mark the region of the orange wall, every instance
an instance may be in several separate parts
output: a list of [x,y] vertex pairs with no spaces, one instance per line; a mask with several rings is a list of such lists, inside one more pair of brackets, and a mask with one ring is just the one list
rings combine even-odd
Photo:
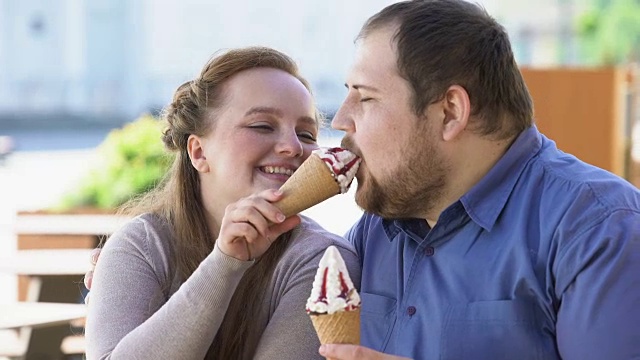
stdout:
[[625,71],[618,69],[533,69],[523,68],[521,70],[534,102],[534,117],[539,130],[554,141],[561,150],[570,153],[587,162],[624,177],[625,154],[623,129],[624,119],[625,83]]

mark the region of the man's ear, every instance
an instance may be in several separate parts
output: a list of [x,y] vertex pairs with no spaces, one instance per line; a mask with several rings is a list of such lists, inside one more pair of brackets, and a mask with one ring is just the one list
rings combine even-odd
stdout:
[[199,172],[205,173],[211,171],[205,155],[203,147],[202,140],[199,136],[191,134],[188,139],[187,144],[187,149],[189,157],[193,167]]
[[471,107],[468,93],[462,86],[456,85],[451,85],[446,92],[442,104],[444,113],[443,128],[443,140],[450,141],[458,137],[467,126]]

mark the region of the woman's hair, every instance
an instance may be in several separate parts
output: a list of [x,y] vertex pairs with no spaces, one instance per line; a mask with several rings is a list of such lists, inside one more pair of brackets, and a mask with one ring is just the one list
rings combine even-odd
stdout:
[[[163,118],[167,123],[162,139],[167,149],[176,154],[170,171],[156,188],[139,198],[133,200],[120,209],[120,213],[133,216],[145,213],[153,213],[171,226],[175,247],[176,276],[182,281],[186,280],[213,249],[216,241],[207,225],[206,214],[201,197],[199,175],[191,163],[187,150],[187,140],[191,134],[203,136],[213,129],[217,111],[224,105],[225,95],[223,90],[225,82],[234,75],[248,69],[264,67],[282,70],[294,76],[311,92],[309,84],[299,73],[296,63],[288,56],[276,50],[264,47],[249,47],[227,51],[210,59],[197,78],[178,87],[171,103],[164,111]],[[258,342],[266,324],[258,324],[264,296],[277,262],[288,245],[290,238],[290,232],[282,235],[256,263],[245,273],[234,294],[222,324],[207,354],[207,359],[238,359],[253,356]],[[316,118],[320,126],[321,114],[316,111]]]
[[376,30],[390,26],[397,27],[394,39],[397,49],[397,65],[400,75],[409,82],[413,90],[412,108],[419,117],[429,105],[443,98],[447,89],[456,84],[464,87],[470,98],[472,114],[480,120],[475,126],[478,133],[499,138],[507,138],[517,134],[533,124],[533,107],[532,100],[515,60],[507,33],[484,9],[477,5],[463,0],[415,0],[394,3],[371,17],[363,26],[358,38],[364,38]]

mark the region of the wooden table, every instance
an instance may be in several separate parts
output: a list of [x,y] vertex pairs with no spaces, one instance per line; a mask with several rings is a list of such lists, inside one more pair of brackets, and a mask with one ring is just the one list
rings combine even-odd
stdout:
[[[74,332],[81,333],[81,329],[71,332],[71,322],[75,320],[81,320],[86,317],[87,309],[85,305],[78,304],[45,303],[39,302],[19,302],[7,304],[0,304],[0,330],[5,333],[4,341],[0,345],[0,357],[5,356],[28,359],[51,360],[62,359],[64,355],[61,348],[65,338],[73,337]],[[10,337],[5,336],[14,334]]]
[[83,304],[44,303],[42,302],[15,302],[17,303],[0,304],[0,330],[5,329],[17,329],[23,327],[39,328],[62,325],[67,325],[74,320],[83,319],[87,313],[87,307]]
[[19,250],[12,254],[0,257],[0,272],[25,276],[27,288],[24,300],[34,302],[47,302],[76,303],[80,302],[84,286],[82,282],[84,274],[90,269],[90,249],[52,249],[50,250]]
[[[125,223],[130,218],[120,216],[100,214],[45,214],[19,213],[16,219],[14,230],[17,236],[17,250],[64,249],[94,249],[105,239]],[[18,274],[18,301],[27,301],[27,291],[29,280],[22,274]],[[74,274],[82,274],[87,270],[83,270]],[[88,265],[88,256],[83,263]]]
[[4,256],[0,257],[0,272],[10,273],[18,275],[37,276],[60,275],[84,275],[90,268],[90,249],[43,249],[41,250],[20,250],[8,256]]
[[24,349],[26,358],[49,359],[58,359],[63,357],[60,347],[64,338],[74,334],[69,321],[83,318],[86,314],[86,307],[83,303],[82,293],[84,289],[83,276],[90,267],[90,249],[49,249],[47,250],[19,250],[12,254],[0,257],[0,272],[22,275],[27,281],[26,302],[19,302],[0,306],[0,328],[19,328],[20,349]]

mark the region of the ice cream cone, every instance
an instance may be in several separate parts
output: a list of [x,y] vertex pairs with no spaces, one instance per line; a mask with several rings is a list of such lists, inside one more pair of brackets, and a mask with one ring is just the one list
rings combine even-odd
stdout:
[[317,156],[311,155],[293,174],[280,188],[284,195],[283,199],[275,204],[283,213],[287,217],[297,214],[331,197],[340,193],[340,187],[333,177],[331,171],[327,166],[324,161]]
[[310,315],[313,325],[320,340],[321,344],[351,344],[360,345],[360,308],[350,311],[341,311],[331,314]]

